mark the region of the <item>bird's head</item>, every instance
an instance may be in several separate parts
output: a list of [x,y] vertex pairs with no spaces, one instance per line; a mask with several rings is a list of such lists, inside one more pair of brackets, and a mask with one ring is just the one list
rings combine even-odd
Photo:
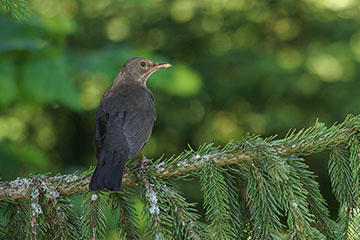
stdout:
[[135,57],[130,59],[124,64],[123,69],[128,74],[130,74],[133,79],[146,86],[146,82],[150,75],[160,69],[167,68],[171,67],[172,65],[171,64],[162,62],[158,63],[152,61],[143,57]]

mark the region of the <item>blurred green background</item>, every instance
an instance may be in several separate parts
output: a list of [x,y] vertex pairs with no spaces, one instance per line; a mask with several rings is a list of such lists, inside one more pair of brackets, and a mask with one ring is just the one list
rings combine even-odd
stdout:
[[[103,94],[111,85],[118,71],[127,59],[134,56],[143,56],[155,61],[167,61],[173,64],[173,68],[157,72],[148,80],[148,86],[154,93],[158,115],[151,138],[143,151],[150,158],[179,154],[190,144],[194,149],[204,143],[224,144],[232,139],[238,139],[246,132],[268,136],[276,134],[282,138],[290,128],[301,128],[311,126],[317,118],[329,125],[337,121],[341,122],[348,113],[359,114],[360,104],[359,62],[360,58],[360,6],[357,0],[301,0],[297,1],[225,0],[178,0],[174,1],[158,0],[116,1],[112,0],[29,0],[33,13],[27,22],[17,22],[1,7],[0,15],[0,176],[4,181],[39,173],[67,173],[84,170],[96,163],[92,142],[96,108]],[[337,205],[331,192],[330,182],[327,175],[327,152],[310,157],[306,160],[319,177],[323,193],[329,204],[333,218],[337,213]],[[193,184],[182,184],[184,193],[190,201],[201,201],[201,194],[196,195],[192,189]]]

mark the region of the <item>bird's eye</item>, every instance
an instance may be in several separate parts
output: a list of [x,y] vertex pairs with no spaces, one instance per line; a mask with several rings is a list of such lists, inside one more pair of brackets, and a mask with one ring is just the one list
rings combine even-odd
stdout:
[[142,61],[140,62],[140,66],[145,67],[147,65],[146,62]]

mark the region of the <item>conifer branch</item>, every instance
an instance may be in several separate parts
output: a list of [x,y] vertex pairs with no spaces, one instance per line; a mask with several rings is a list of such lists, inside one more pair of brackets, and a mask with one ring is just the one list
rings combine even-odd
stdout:
[[204,207],[206,211],[206,220],[211,221],[207,228],[208,236],[209,239],[229,239],[234,238],[233,234],[231,230],[230,219],[229,196],[227,193],[228,187],[226,184],[225,179],[222,173],[223,170],[212,161],[210,159],[202,171],[200,179],[201,187],[204,198]]
[[104,213],[104,197],[102,193],[88,193],[82,205],[83,212],[80,218],[82,228],[81,239],[85,239],[96,240],[105,238],[106,226],[106,219]]
[[275,199],[276,188],[266,174],[253,163],[250,169],[249,174],[248,184],[246,189],[247,195],[248,208],[250,213],[250,220],[254,226],[253,235],[254,239],[280,239],[280,230],[283,226],[280,222],[280,216],[282,216],[280,209],[280,203],[277,201]]
[[118,220],[116,226],[118,234],[121,239],[135,239],[133,240],[139,239],[139,228],[137,224],[138,220],[138,215],[137,217],[136,211],[134,207],[135,203],[129,196],[135,193],[126,189],[121,192],[117,192],[111,193],[109,199],[112,210],[113,215],[117,215],[116,216]]
[[174,187],[170,187],[170,192],[167,188],[163,193],[168,200],[168,204],[170,205],[172,210],[170,214],[172,215],[173,219],[177,219],[174,222],[174,228],[176,231],[176,235],[182,237],[182,239],[186,239],[201,240],[204,233],[204,226],[198,220],[200,216],[194,212],[197,212],[194,208],[195,204],[187,203],[184,197],[180,195],[180,194]]
[[[202,239],[206,238],[223,239],[276,239],[286,236],[291,239],[359,239],[359,224],[360,185],[360,166],[359,117],[350,116],[342,123],[327,128],[323,123],[316,122],[314,126],[298,132],[292,131],[283,139],[276,140],[272,137],[265,139],[255,135],[246,135],[236,142],[232,141],[222,148],[207,144],[196,150],[190,149],[177,156],[147,162],[129,161],[124,174],[121,193],[110,193],[106,191],[92,193],[87,189],[93,168],[81,174],[76,173],[62,176],[33,176],[8,182],[0,181],[0,203],[5,206],[7,213],[6,225],[13,230],[0,231],[6,238],[17,239],[59,238],[68,239],[99,239],[105,237],[106,227],[106,219],[103,213],[104,199],[108,199],[113,210],[119,213],[117,229],[120,237],[140,238],[136,213],[130,195],[133,190],[140,194],[144,207],[144,214],[148,220],[147,237],[155,239]],[[329,165],[329,173],[334,194],[340,205],[339,218],[337,222],[329,219],[329,212],[313,173],[309,171],[302,157],[322,151],[330,148]],[[201,223],[192,203],[187,203],[172,180],[185,179],[199,177],[204,198],[204,206],[208,225]],[[81,193],[87,197],[82,207],[84,211],[79,219],[72,211],[67,196]],[[24,228],[23,232],[19,234],[15,228]],[[286,216],[286,224],[279,220]]]
[[338,234],[340,238],[353,239],[358,239],[359,235],[358,223],[359,217],[359,212],[358,208],[360,201],[359,197],[360,195],[359,182],[360,160],[360,149],[358,137],[353,137],[348,144],[339,146],[331,151],[329,163],[329,174],[332,181],[332,185],[335,196],[340,203],[339,224]]
[[[301,158],[294,158],[289,158],[286,162],[289,167],[289,175],[287,179],[283,179],[285,184],[279,185],[285,195],[283,197],[284,209],[286,209],[287,218],[287,222],[289,227],[289,234],[290,239],[323,239],[326,237],[317,229],[312,226],[317,220],[311,210],[310,202],[308,200],[309,192],[304,186],[301,180],[301,175],[308,173],[307,166],[303,162]],[[314,187],[317,185],[315,183]]]
[[248,209],[247,210],[246,186],[244,185],[246,182],[245,178],[241,177],[245,173],[244,169],[240,169],[239,167],[228,167],[227,171],[224,174],[225,178],[228,188],[229,199],[230,217],[231,230],[236,239],[250,239],[252,226],[250,220],[250,215]]
[[[252,144],[256,148],[256,139],[261,139],[256,136],[245,135],[243,139],[237,142],[230,141],[223,149],[213,148],[212,144],[205,145],[196,151],[190,149],[176,157],[171,157],[164,160],[161,158],[153,162],[154,172],[155,176],[164,179],[175,178],[183,178],[196,175],[200,170],[204,168],[210,158],[217,165],[221,167],[248,162],[257,158],[256,151],[248,147]],[[343,123],[335,124],[329,128],[317,121],[314,126],[296,133],[292,131],[283,139],[278,140],[268,139],[263,140],[268,143],[268,146],[281,155],[287,155],[291,154],[302,155],[307,155],[329,149],[333,149],[341,144],[348,142],[352,137],[358,133],[360,125],[359,116],[355,116],[349,115]],[[79,175],[75,174],[51,176],[40,176],[55,186],[58,193],[63,196],[78,194],[82,194],[88,192],[88,186],[93,168]],[[19,200],[29,198],[29,190],[28,183],[37,176],[29,178],[17,179],[13,181],[0,181],[0,201]],[[129,171],[125,172],[122,185],[123,188],[138,186],[136,172],[137,164],[132,164]]]
[[26,226],[27,214],[27,210],[24,201],[14,201],[10,203],[9,203],[7,208],[6,209],[5,215],[7,220],[7,224],[5,226],[6,231],[3,232],[3,235],[8,237],[8,239],[26,239],[25,235],[25,231],[22,230],[22,226]]
[[8,11],[9,11],[13,18],[14,18],[19,21],[22,21],[27,20],[30,15],[30,10],[28,2],[25,0],[1,0],[1,2],[4,8]]
[[148,166],[141,163],[140,175],[142,182],[141,188],[143,188],[141,196],[142,201],[144,204],[143,214],[147,217],[148,223],[148,227],[146,231],[147,238],[156,239],[171,239],[174,233],[171,227],[172,223],[172,219],[166,213],[166,207],[164,199],[162,199],[160,194],[162,185],[161,183],[156,183],[156,181],[153,177],[149,178],[148,173]]

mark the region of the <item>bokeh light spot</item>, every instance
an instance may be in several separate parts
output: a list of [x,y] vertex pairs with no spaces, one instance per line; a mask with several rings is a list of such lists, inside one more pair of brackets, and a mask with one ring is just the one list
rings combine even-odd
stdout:
[[264,116],[260,114],[255,114],[253,113],[248,115],[248,123],[250,127],[251,131],[257,134],[262,134],[266,130],[267,122]]
[[120,41],[127,37],[129,33],[129,26],[127,22],[125,21],[123,17],[115,17],[110,20],[106,27],[106,32],[109,39],[113,41]]
[[37,132],[36,141],[38,145],[42,148],[47,150],[53,148],[56,142],[56,136],[53,130],[53,128],[49,121],[47,124],[44,124],[38,127]]
[[216,134],[216,138],[223,141],[234,138],[240,135],[239,130],[238,132],[239,128],[237,126],[237,122],[236,118],[234,114],[229,112],[218,112],[213,120],[212,124],[212,128],[213,128]]
[[103,74],[99,73],[93,75],[86,80],[83,81],[81,85],[81,89],[82,89],[80,98],[83,106],[86,110],[92,110],[96,108],[97,107],[102,96],[109,86],[109,81],[107,76]]
[[352,51],[355,55],[358,61],[360,61],[360,32],[356,32],[358,33],[353,34],[350,39],[350,47]]
[[173,3],[170,10],[171,16],[174,20],[180,22],[184,22],[188,21],[193,17],[195,9],[194,2],[195,1],[185,0],[178,0]]
[[331,9],[332,10],[343,10],[352,6],[358,3],[356,0],[308,0],[311,2],[315,3],[318,7]]
[[322,80],[330,82],[341,80],[343,76],[344,70],[341,64],[338,59],[333,56],[332,56],[328,54],[324,53],[322,54],[318,54],[313,56],[309,58],[306,64],[310,72],[320,77]]
[[276,21],[274,27],[274,31],[277,37],[281,40],[289,40],[294,38],[299,34],[300,30],[300,25],[296,22],[295,21],[288,18],[283,18]]
[[202,86],[202,79],[200,75],[195,71],[188,67],[189,66],[178,64],[174,70],[174,75],[172,81],[170,82],[169,89],[172,93],[183,96],[189,96],[194,95],[198,93]]
[[50,18],[59,15],[61,8],[60,9],[61,1],[51,0],[44,1],[40,0],[33,0],[32,2],[32,6],[37,12],[43,16]]
[[81,3],[82,9],[83,12],[84,10],[85,15],[89,17],[93,17],[102,16],[107,14],[107,9],[111,4],[113,1],[114,0],[110,0],[92,1],[89,5],[87,0],[82,0],[82,5]]
[[289,70],[298,68],[301,65],[303,58],[302,54],[297,50],[293,48],[283,48],[276,53],[276,58],[280,66],[284,68]]
[[4,139],[9,139],[15,141],[20,141],[24,139],[25,137],[25,132],[26,130],[24,122],[19,119],[15,117],[9,116],[5,116],[0,118],[0,141]]

